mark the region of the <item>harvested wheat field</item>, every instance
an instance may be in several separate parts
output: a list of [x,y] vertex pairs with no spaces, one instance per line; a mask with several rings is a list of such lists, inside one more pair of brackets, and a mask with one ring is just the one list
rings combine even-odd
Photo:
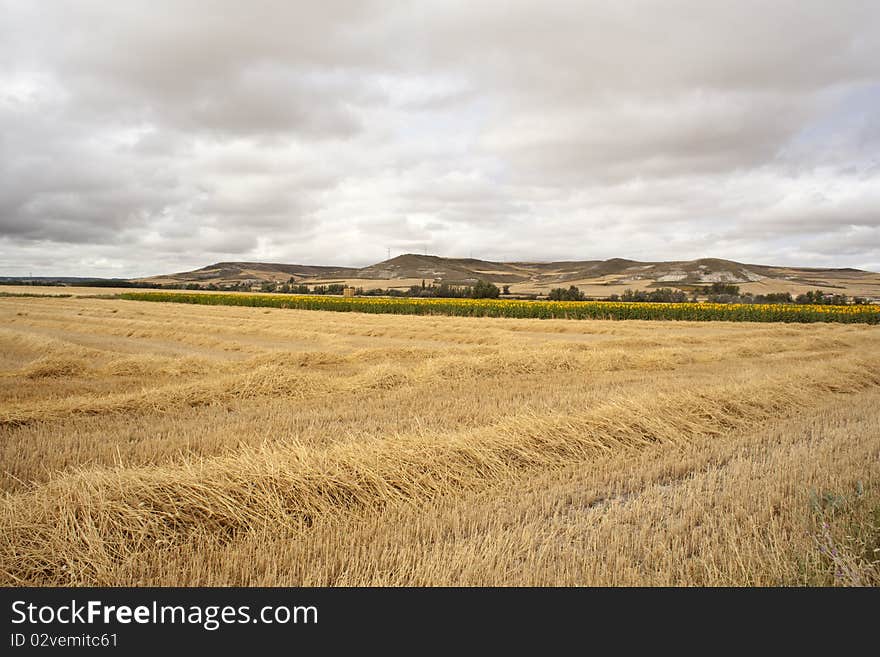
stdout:
[[0,423],[3,501],[0,517],[0,580],[7,585],[775,585],[877,584],[880,524],[880,342],[877,328],[865,325],[503,319],[388,315],[153,303],[115,299],[0,297]]

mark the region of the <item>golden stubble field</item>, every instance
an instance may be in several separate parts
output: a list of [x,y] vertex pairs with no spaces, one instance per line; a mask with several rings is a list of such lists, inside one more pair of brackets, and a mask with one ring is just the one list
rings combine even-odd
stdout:
[[880,472],[880,346],[876,326],[526,320],[396,316],[152,303],[104,299],[0,297],[0,439],[3,499],[0,515],[0,583],[15,585],[656,585],[875,584]]

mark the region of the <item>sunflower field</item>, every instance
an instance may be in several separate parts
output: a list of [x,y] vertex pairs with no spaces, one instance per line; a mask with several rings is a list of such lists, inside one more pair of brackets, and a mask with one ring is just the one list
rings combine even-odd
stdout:
[[349,297],[306,295],[152,292],[125,292],[116,297],[131,300],[212,305],[226,305],[369,313],[555,319],[585,319],[780,322],[832,322],[880,324],[880,305],[849,305],[843,306],[782,304],[658,303],[591,301],[541,301],[505,299],[468,299]]

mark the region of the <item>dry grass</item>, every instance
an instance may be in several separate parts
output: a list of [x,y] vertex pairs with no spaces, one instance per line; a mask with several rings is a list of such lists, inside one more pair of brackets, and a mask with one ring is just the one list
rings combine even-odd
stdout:
[[880,429],[875,410],[880,397],[880,344],[872,327],[516,320],[390,316],[157,304],[93,299],[0,298],[0,425],[4,498],[0,516],[0,578],[6,584],[393,584],[784,584],[875,583],[870,512],[880,504]]

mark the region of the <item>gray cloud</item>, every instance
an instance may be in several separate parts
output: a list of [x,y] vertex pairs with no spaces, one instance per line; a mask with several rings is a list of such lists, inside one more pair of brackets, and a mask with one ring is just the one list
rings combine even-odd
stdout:
[[0,260],[4,273],[140,275],[200,266],[219,258],[361,265],[385,258],[387,248],[500,259],[685,258],[716,256],[783,264],[877,267],[880,194],[880,5],[868,0],[711,3],[683,0],[668,2],[381,2],[115,2],[40,3],[0,0]]

